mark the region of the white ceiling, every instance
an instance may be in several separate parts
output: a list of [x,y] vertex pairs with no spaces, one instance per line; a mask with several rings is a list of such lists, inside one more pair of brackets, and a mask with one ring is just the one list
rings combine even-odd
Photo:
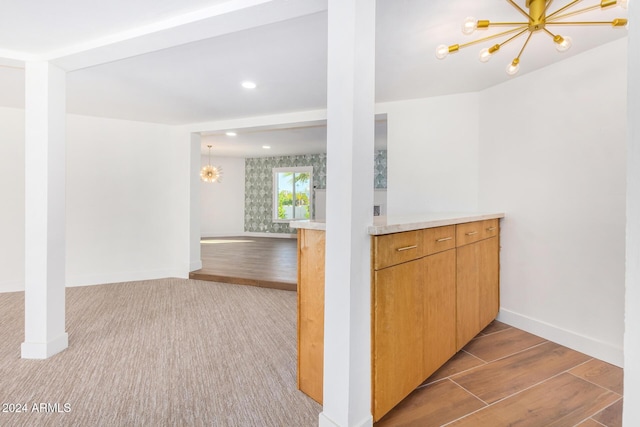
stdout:
[[[26,59],[48,59],[67,70],[67,108],[70,113],[176,125],[326,108],[327,28],[326,0],[143,0],[129,1],[65,0],[33,3],[20,0],[4,0],[0,23],[0,106],[24,107],[24,73],[21,67]],[[505,0],[377,0],[376,75],[376,101],[383,102],[481,90],[510,79],[503,70],[521,48],[524,38],[504,46],[488,64],[478,62],[477,51],[490,43],[464,49],[443,61],[436,60],[434,53],[436,45],[459,43],[475,38],[461,35],[460,24],[466,16],[493,20],[521,20],[522,16]],[[557,53],[549,37],[541,33],[535,34],[521,58],[521,75],[626,35],[626,29],[575,26],[551,28],[573,38],[573,48],[565,54]],[[288,131],[259,129],[242,137],[262,146],[269,137],[297,141],[290,144],[302,151],[305,139],[311,146],[324,137],[321,128],[314,125]],[[242,142],[238,137],[228,142],[218,134],[204,138],[213,141],[220,155],[234,155]],[[580,15],[578,20],[609,20],[615,17],[626,17],[625,9],[616,8]],[[244,90],[239,83],[246,79],[254,80],[259,86],[253,91]],[[600,3],[596,0],[584,0],[579,7]],[[553,2],[549,10],[555,10],[567,1]],[[516,0],[523,7],[526,0]]]
[[[204,132],[202,137],[203,155],[208,153],[207,145],[212,145],[211,150],[212,156],[239,157],[257,157],[312,154],[326,152],[327,129],[325,121],[315,121],[283,126],[268,126],[237,130],[228,128],[228,131],[237,131],[235,136],[226,136],[226,131]],[[375,137],[374,146],[376,150],[386,149],[387,131],[386,117],[381,117],[375,120]]]

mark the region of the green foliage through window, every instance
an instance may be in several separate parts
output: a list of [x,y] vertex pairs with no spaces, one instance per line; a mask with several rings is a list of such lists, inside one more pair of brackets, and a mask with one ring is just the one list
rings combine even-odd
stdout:
[[275,200],[277,204],[277,219],[284,220],[309,219],[311,216],[311,172],[310,168],[290,168],[287,170],[274,169],[274,186],[277,196]]

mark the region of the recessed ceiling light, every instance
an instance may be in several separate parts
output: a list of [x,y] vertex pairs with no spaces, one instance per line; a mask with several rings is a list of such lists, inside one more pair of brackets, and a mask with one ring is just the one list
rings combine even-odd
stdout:
[[271,147],[267,145],[263,145],[262,148],[265,149],[270,149]]
[[230,136],[237,136],[237,133],[232,131],[230,131],[225,133],[227,134],[225,135]]
[[256,83],[249,81],[245,81],[243,82],[242,83],[242,87],[246,88],[247,89],[254,89],[257,87]]

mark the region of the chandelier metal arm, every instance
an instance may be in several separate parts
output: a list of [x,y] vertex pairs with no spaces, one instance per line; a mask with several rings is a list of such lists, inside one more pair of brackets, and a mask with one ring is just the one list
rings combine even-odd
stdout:
[[557,36],[548,30],[549,29],[543,28],[544,33],[545,32],[553,38]]
[[487,27],[498,26],[519,26],[528,25],[528,22],[495,22],[487,21],[488,23]]
[[[557,10],[546,17],[547,21],[551,20],[556,15],[572,7],[578,3],[583,0],[575,0]],[[590,9],[594,7],[600,7],[598,6],[594,6],[586,9]],[[560,17],[556,18],[560,20]]]
[[530,32],[521,49],[516,58],[519,62],[519,60],[523,52],[531,38],[533,34],[533,32]]
[[523,34],[527,31],[528,31],[528,28],[526,28],[524,29],[515,35],[507,39],[499,44],[500,48],[501,47],[522,35]]
[[[529,19],[531,19],[531,17],[528,13],[512,0],[507,0],[508,4],[509,3],[515,8],[522,14]],[[579,1],[581,0],[577,0]]]
[[560,20],[566,18],[587,12],[595,10],[601,7],[599,6],[601,5],[595,5],[593,6],[592,6],[581,9],[571,12],[556,16],[548,16],[547,19],[547,23]]
[[547,22],[546,25],[606,25],[619,26],[623,26],[627,24],[627,19],[621,18],[617,18],[611,21],[581,21],[559,22]]
[[498,33],[479,39],[458,45],[458,49],[462,48],[476,44],[499,37],[513,33],[519,31],[522,33],[528,29],[528,25],[522,25],[522,26]]
[[[547,15],[546,14],[549,8],[553,2],[553,0],[548,0],[548,1],[545,6],[543,13],[543,15]],[[538,19],[539,20],[543,17],[541,16],[539,16]]]

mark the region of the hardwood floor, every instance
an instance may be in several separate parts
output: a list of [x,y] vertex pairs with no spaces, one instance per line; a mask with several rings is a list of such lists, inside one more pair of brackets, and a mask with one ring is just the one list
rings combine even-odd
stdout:
[[[448,362],[377,423],[374,427],[426,427],[435,426],[460,427],[552,426],[603,427],[620,427],[622,423],[622,369],[590,357],[505,324],[494,321]],[[296,239],[234,237],[203,239],[201,244],[203,268],[190,274],[193,279],[296,290],[297,274],[297,256]]]
[[618,427],[622,425],[622,369],[499,322],[495,321],[447,363],[377,423],[374,427],[403,426],[427,427],[431,426],[466,427],[540,426]]
[[201,256],[203,268],[190,273],[189,277],[193,279],[272,288],[295,291],[297,287],[297,240],[293,238],[243,237],[227,237],[223,238],[202,238],[201,243]]

